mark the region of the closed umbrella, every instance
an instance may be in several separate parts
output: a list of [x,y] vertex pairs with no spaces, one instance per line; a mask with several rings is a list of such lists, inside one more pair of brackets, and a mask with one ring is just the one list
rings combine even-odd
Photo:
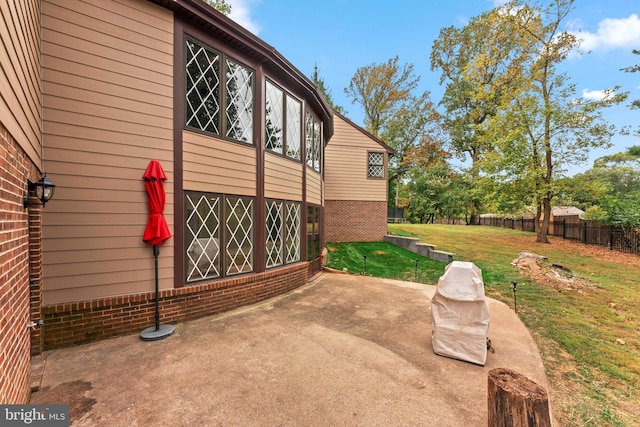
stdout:
[[166,175],[160,163],[156,160],[151,160],[142,178],[145,182],[145,187],[147,194],[147,200],[149,213],[147,223],[143,237],[143,241],[153,247],[153,252],[155,260],[155,325],[148,328],[141,332],[140,339],[148,341],[161,339],[174,333],[175,329],[173,325],[160,325],[159,302],[158,265],[159,247],[165,243],[171,236],[170,231],[165,218],[163,214],[166,200],[166,196],[164,188],[164,183],[167,179]]

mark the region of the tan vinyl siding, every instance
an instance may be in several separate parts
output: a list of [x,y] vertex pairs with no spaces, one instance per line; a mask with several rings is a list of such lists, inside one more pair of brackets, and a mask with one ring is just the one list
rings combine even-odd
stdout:
[[304,166],[302,163],[293,161],[271,153],[266,153],[265,166],[265,197],[268,198],[289,200],[296,201],[302,201],[302,171]]
[[37,167],[41,166],[42,134],[40,60],[41,56],[40,45],[40,0],[21,0],[19,1],[0,1],[0,41],[0,64],[0,119],[5,127]]
[[[331,200],[387,201],[387,184],[386,173],[388,161],[388,156],[385,149],[375,141],[371,139],[338,116],[334,114],[334,134],[325,150],[325,177],[326,199]],[[385,174],[385,179],[368,178],[368,152],[384,152]]]
[[231,142],[210,136],[184,130],[183,138],[184,189],[188,190],[247,196],[256,196],[256,152],[254,146]]
[[310,203],[321,205],[323,201],[322,194],[322,188],[321,175],[309,168],[307,168],[307,176],[306,174],[307,186],[306,201]]
[[[44,280],[44,305],[150,291],[154,289],[154,266],[152,249],[142,241],[148,211],[142,175],[151,159],[159,160],[167,174],[165,214],[170,230],[174,231],[173,162],[173,16],[171,12],[143,0],[42,0],[43,130],[45,170],[57,186],[54,198],[46,207],[43,214]],[[160,288],[171,288],[173,284],[173,239],[169,239],[160,251],[159,264]]]

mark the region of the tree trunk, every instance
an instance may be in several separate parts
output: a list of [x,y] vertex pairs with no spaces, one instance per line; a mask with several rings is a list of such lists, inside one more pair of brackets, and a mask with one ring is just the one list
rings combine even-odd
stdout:
[[399,174],[400,173],[396,174],[396,195],[395,199],[396,217],[397,215],[397,211],[399,200],[399,188],[400,182],[399,178]]
[[488,378],[488,427],[551,427],[551,419],[547,392],[537,384],[521,374],[502,368],[490,370]]
[[544,214],[543,220],[539,230],[537,234],[537,242],[545,243],[549,243],[548,234],[549,225],[550,221],[551,207],[551,202],[549,197],[545,197],[543,200],[543,204]]

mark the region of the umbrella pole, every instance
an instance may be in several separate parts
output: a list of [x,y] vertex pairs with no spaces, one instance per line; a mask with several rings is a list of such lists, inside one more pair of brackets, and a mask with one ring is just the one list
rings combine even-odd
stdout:
[[159,288],[158,267],[159,246],[154,244],[153,250],[155,261],[155,329],[157,332],[160,328],[159,302]]
[[160,325],[159,302],[159,288],[158,267],[159,245],[154,245],[153,250],[155,261],[155,325],[148,328],[141,332],[140,338],[145,341],[152,341],[164,338],[174,333],[175,329],[174,325]]

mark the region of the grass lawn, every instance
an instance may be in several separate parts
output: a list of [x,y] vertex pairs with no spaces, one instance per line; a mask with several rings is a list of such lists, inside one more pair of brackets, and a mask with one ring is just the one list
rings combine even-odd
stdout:
[[[419,237],[422,243],[436,244],[438,249],[456,253],[455,259],[473,262],[482,269],[486,294],[513,306],[512,281],[518,281],[517,294],[518,314],[528,327],[537,342],[545,364],[551,388],[551,400],[556,421],[562,426],[640,426],[640,305],[637,293],[640,289],[639,256],[622,254],[601,248],[555,239],[549,244],[536,243],[534,234],[488,226],[416,225],[389,225],[389,231],[399,235]],[[367,274],[413,281],[416,257],[419,265],[418,282],[435,284],[444,269],[444,264],[414,254],[384,243],[328,243],[328,266],[341,270],[346,267],[349,271],[359,274],[363,272],[363,255],[367,254]],[[569,267],[580,280],[567,284],[549,280],[543,277],[531,278],[522,275],[511,263],[520,252],[532,252],[549,257],[549,262]]]

